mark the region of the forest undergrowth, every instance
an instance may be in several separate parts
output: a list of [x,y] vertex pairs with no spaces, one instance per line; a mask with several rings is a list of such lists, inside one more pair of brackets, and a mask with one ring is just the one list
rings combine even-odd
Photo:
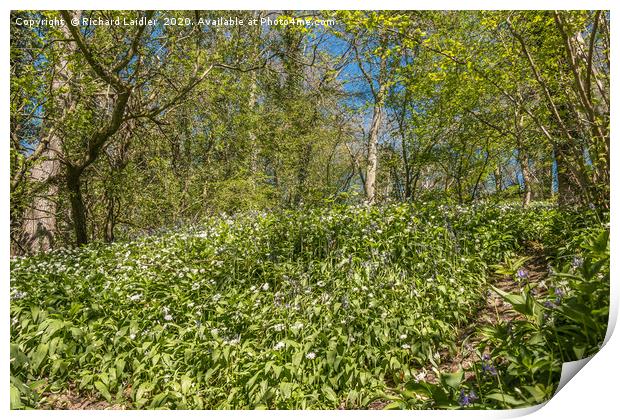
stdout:
[[609,297],[609,225],[592,211],[562,210],[551,204],[536,203],[526,208],[512,204],[465,206],[431,205],[340,206],[268,213],[251,212],[213,217],[198,226],[111,244],[94,243],[11,260],[11,403],[13,408],[187,408],[191,409],[254,408],[349,409],[372,408],[508,408],[529,406],[546,401],[556,390],[562,363],[596,353],[606,332]]

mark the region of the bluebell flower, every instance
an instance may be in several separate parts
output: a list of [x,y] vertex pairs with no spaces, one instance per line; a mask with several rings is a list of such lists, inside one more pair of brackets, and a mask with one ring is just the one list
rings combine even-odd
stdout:
[[459,401],[458,401],[460,406],[463,407],[471,405],[473,401],[477,399],[477,398],[476,394],[472,391],[466,394],[465,390],[461,389],[460,394]]
[[484,374],[489,374],[493,376],[497,375],[497,371],[494,365],[491,361],[491,359],[490,355],[485,353],[482,358],[483,360],[482,366],[482,370]]
[[528,275],[526,271],[522,268],[520,268],[517,272],[517,277],[522,280],[525,279],[527,279]]
[[493,376],[495,376],[497,375],[497,371],[495,367],[492,364],[488,363],[489,364],[485,363],[482,366],[483,373],[487,373]]

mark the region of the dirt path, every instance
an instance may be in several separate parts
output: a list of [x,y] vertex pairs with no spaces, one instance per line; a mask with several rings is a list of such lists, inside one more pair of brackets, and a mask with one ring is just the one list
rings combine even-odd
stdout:
[[111,404],[106,401],[101,399],[98,395],[92,395],[86,394],[82,391],[78,391],[74,385],[70,385],[69,389],[56,393],[47,392],[43,394],[44,400],[37,409],[50,410],[124,410],[127,406],[120,404]]
[[[454,372],[461,368],[470,368],[475,362],[479,361],[473,350],[480,342],[481,338],[477,333],[478,329],[485,326],[492,326],[522,318],[523,316],[512,310],[512,306],[493,290],[489,289],[486,298],[485,305],[480,308],[471,324],[460,331],[457,346],[458,352],[451,357],[446,354],[440,356],[448,358],[439,365],[441,372]],[[543,257],[534,257],[527,261],[524,267],[528,275],[526,284],[533,286],[532,290],[533,296],[539,296],[547,292],[545,280],[549,275],[546,262]],[[520,284],[509,276],[492,275],[489,283],[501,290],[511,293],[521,293],[524,284]],[[437,383],[437,379],[432,373],[426,378],[430,382]],[[470,372],[465,376],[466,380],[474,374]]]
[[[484,305],[480,307],[470,324],[460,330],[456,345],[457,351],[455,355],[445,351],[439,354],[441,362],[438,367],[440,372],[453,373],[461,369],[465,370],[464,378],[465,382],[473,377],[474,373],[467,370],[480,361],[475,351],[476,346],[480,343],[481,338],[477,331],[484,326],[496,325],[502,322],[509,322],[523,317],[512,309],[512,305],[504,301],[496,292],[489,288]],[[540,256],[532,256],[525,264],[524,268],[528,274],[527,284],[533,286],[532,292],[536,297],[548,292],[545,280],[550,276],[545,258]],[[520,293],[523,286],[514,280],[511,276],[491,275],[489,282],[497,288],[510,293]],[[430,365],[418,379],[435,384],[439,382],[437,376]],[[390,401],[379,400],[370,404],[369,409],[383,409]]]

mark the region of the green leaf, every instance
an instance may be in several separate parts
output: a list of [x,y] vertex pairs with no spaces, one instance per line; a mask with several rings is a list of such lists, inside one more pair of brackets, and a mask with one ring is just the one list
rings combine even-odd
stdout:
[[524,385],[523,388],[527,390],[532,396],[537,403],[539,403],[545,401],[549,396],[545,389],[541,384],[537,384],[536,386],[532,386]]
[[139,385],[139,386],[136,392],[135,397],[135,401],[140,401],[144,395],[145,394],[151,391],[153,387],[151,383],[149,382],[144,382]]
[[188,376],[184,375],[181,378],[181,391],[184,395],[188,394],[189,390],[190,390],[192,385],[192,381]]
[[303,352],[298,352],[293,355],[292,362],[293,366],[297,367],[300,366],[302,359],[304,356]]
[[10,409],[19,409],[23,407],[23,405],[21,401],[21,394],[19,390],[12,383],[10,386]]
[[169,395],[168,391],[164,391],[156,395],[153,399],[149,407],[150,408],[158,408],[162,406],[166,401]]
[[289,382],[282,382],[279,384],[279,388],[281,392],[283,397],[286,399],[290,398],[292,390],[293,384]]
[[525,401],[517,399],[511,395],[499,393],[493,393],[485,395],[485,398],[490,399],[497,400],[495,401],[503,402],[510,406],[517,406],[524,405]]
[[104,383],[100,381],[96,381],[94,384],[95,387],[108,402],[111,402],[111,395],[107,387]]
[[409,398],[416,398],[421,395],[428,397],[432,396],[432,391],[429,387],[430,384],[423,382],[417,382],[413,380],[405,383],[405,390],[402,392]]
[[33,356],[31,357],[32,367],[33,370],[37,370],[40,366],[43,361],[46,357],[48,352],[48,343],[43,343],[45,344],[39,344],[39,345]]
[[323,385],[321,389],[322,389],[324,395],[331,401],[335,403],[337,403],[339,400],[337,395],[331,387],[327,385]]
[[464,373],[462,369],[460,369],[456,372],[452,373],[441,373],[441,382],[446,385],[454,389],[458,389],[462,383]]
[[406,408],[405,406],[404,408],[402,402],[398,401],[393,401],[385,406],[383,409],[386,410],[394,410]]
[[337,355],[337,353],[335,350],[331,350],[326,353],[326,359],[328,366],[333,367],[334,365],[335,359]]

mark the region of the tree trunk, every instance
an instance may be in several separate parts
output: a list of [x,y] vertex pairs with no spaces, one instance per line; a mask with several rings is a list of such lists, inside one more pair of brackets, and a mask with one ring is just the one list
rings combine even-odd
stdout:
[[[252,120],[249,125],[248,133],[248,137],[250,150],[250,170],[253,175],[257,174],[258,170],[258,149],[257,138],[254,129],[254,121]],[[250,113],[250,115],[254,115],[256,104],[256,92],[257,88],[256,77],[253,72],[252,77],[248,99],[248,106]]]
[[106,194],[107,208],[106,217],[104,237],[105,235],[105,241],[109,243],[113,242],[115,238],[114,234],[114,230],[116,221],[115,206],[116,202],[114,197],[112,193]]
[[[57,203],[56,202],[59,189],[55,179],[60,173],[60,163],[57,158],[62,154],[62,141],[54,127],[49,127],[46,134],[49,138],[47,146],[33,166],[30,173],[30,180],[33,184],[34,195],[31,206],[27,207],[23,215],[20,236],[20,248],[29,253],[34,253],[48,250],[52,248],[57,229],[56,220]],[[72,106],[70,94],[65,87],[66,81],[71,79],[71,73],[66,56],[74,51],[73,44],[69,42],[63,45],[67,55],[61,54],[61,57],[54,67],[55,74],[51,86],[51,94],[56,96],[57,106],[61,111],[61,118]],[[70,37],[70,33],[66,27],[60,28],[66,37]]]
[[494,172],[494,176],[496,193],[498,193],[502,191],[502,181],[501,166],[499,165],[495,168]]
[[524,207],[529,206],[532,196],[532,175],[529,164],[529,158],[527,154],[524,150],[520,149],[519,148],[518,153],[519,164],[521,169],[523,182],[524,185],[523,200],[522,202]]
[[381,119],[382,110],[380,105],[376,103],[374,107],[371,127],[369,136],[368,151],[368,161],[366,175],[366,180],[365,191],[368,204],[374,204],[375,200],[376,174],[378,163],[377,148],[378,142],[379,128],[381,124]]
[[386,87],[385,78],[387,67],[386,59],[382,59],[380,73],[379,88],[376,96],[374,102],[372,120],[369,134],[368,151],[368,163],[367,167],[365,189],[367,204],[374,204],[376,199],[376,177],[378,165],[378,155],[377,151],[378,147],[379,133],[382,122],[383,106]]
[[567,206],[572,205],[576,202],[578,189],[570,175],[570,171],[567,167],[566,157],[568,153],[566,145],[560,145],[555,148],[555,155],[557,167],[558,198],[558,204],[561,206]]
[[[256,121],[254,119],[257,102],[256,94],[258,86],[257,85],[257,70],[255,70],[250,73],[250,85],[248,99],[248,109],[249,113],[252,117],[248,127],[248,138],[250,150],[250,171],[252,175],[256,175],[258,172],[258,164],[259,148],[255,128]],[[254,43],[252,51],[253,56],[257,57],[259,53],[260,31],[260,26],[256,26],[254,35],[258,39],[253,41]],[[253,11],[253,18],[260,20],[262,11]],[[256,177],[254,176],[251,178],[256,182]],[[254,181],[252,185],[256,185]]]
[[472,190],[471,199],[472,203],[477,198],[480,184],[482,177],[486,170],[490,155],[487,149],[484,164],[477,178],[473,188]]
[[421,174],[421,173],[420,169],[418,169],[412,179],[411,184],[410,191],[410,195],[409,199],[410,201],[414,201],[416,197],[417,184],[418,184]]
[[462,187],[460,175],[454,177],[454,179],[456,183],[456,187],[458,202],[459,205],[462,205],[464,200],[463,199]]
[[404,197],[405,201],[410,201],[412,198],[412,190],[411,185],[412,183],[411,170],[409,166],[409,160],[406,145],[405,138],[406,137],[402,136],[402,158],[404,169]]
[[519,109],[515,108],[514,120],[515,126],[515,134],[517,146],[517,158],[521,171],[524,189],[523,194],[523,199],[522,203],[524,207],[528,207],[531,201],[532,191],[531,182],[532,184],[532,173],[530,167],[528,154],[522,138],[524,122],[523,121],[523,116],[519,115]]
[[83,245],[88,242],[86,218],[86,209],[83,200],[81,189],[81,172],[69,167],[67,171],[66,183],[71,205],[71,214],[73,223],[76,242],[76,245]]
[[25,210],[22,221],[20,243],[20,247],[28,253],[34,253],[48,250],[52,248],[56,231],[56,218],[58,185],[48,181],[59,174],[60,163],[56,159],[58,150],[61,144],[59,137],[52,133],[47,150],[43,152],[41,159],[35,164],[31,171],[30,179],[34,186],[34,196],[31,205]]

